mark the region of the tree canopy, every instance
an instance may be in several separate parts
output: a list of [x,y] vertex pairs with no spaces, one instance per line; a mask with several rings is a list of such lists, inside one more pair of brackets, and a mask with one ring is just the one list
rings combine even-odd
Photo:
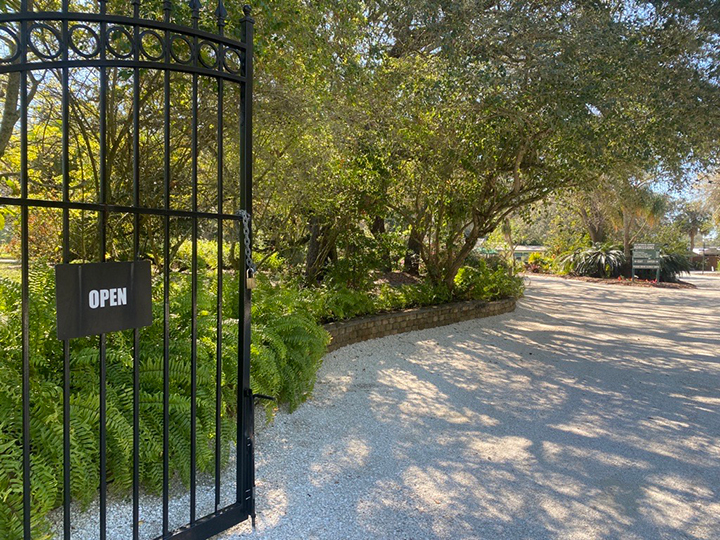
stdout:
[[[718,65],[720,8],[715,1],[543,1],[417,0],[304,2],[269,0],[256,5],[256,197],[254,217],[257,247],[263,260],[278,257],[316,283],[330,269],[351,260],[355,272],[398,267],[403,256],[408,270],[425,272],[433,282],[451,285],[455,274],[478,241],[506,219],[563,188],[587,194],[609,179],[620,183],[642,178],[680,186],[693,172],[710,171],[717,165],[720,100]],[[53,191],[53,166],[58,150],[52,125],[57,125],[58,76],[48,70],[31,79],[32,137],[39,154],[32,164],[38,190]],[[97,187],[93,148],[97,148],[97,80],[73,80],[73,182],[91,200]],[[122,198],[128,177],[131,110],[124,71],[114,68],[109,78],[113,83],[110,162],[111,192]],[[142,82],[143,166],[152,198],[157,154],[161,81],[146,72]],[[17,77],[1,78],[0,168],[5,175],[17,169]],[[208,87],[200,115],[201,175],[211,178],[216,152],[201,134],[214,130],[212,88]],[[188,174],[189,134],[173,130],[173,169],[179,180]],[[180,74],[174,81],[173,121],[182,124],[187,115],[188,79]],[[177,22],[189,22],[189,8],[177,3],[172,16]],[[144,14],[160,13],[161,2],[143,2]],[[36,9],[57,9],[57,0],[36,0]],[[127,12],[125,2],[109,2],[109,11]],[[214,198],[212,180],[202,180],[209,201]],[[229,12],[241,13],[239,2],[227,1]],[[237,20],[228,20],[227,33],[238,33]],[[178,193],[173,204],[187,204],[187,194]],[[178,228],[178,246],[187,231]],[[213,20],[202,18],[201,25],[210,28]],[[10,1],[2,9],[18,9]]]

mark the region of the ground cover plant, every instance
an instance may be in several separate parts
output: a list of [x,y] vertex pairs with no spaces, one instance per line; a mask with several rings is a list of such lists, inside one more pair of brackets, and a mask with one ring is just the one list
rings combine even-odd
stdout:
[[[254,392],[274,396],[291,411],[310,395],[329,337],[321,323],[367,314],[465,299],[491,300],[522,294],[522,279],[510,276],[502,266],[493,269],[483,264],[460,269],[453,292],[441,285],[422,283],[394,287],[386,285],[359,290],[340,283],[308,288],[296,279],[276,283],[261,274],[252,307],[253,328],[251,385]],[[43,516],[62,502],[63,432],[63,346],[55,335],[54,271],[45,263],[30,268],[30,376],[33,531],[39,539],[46,531]],[[0,348],[6,352],[0,361],[0,457],[0,529],[7,538],[22,538],[22,424],[21,293],[17,271],[13,277],[0,277]],[[73,499],[87,504],[95,497],[99,480],[99,351],[96,337],[71,340],[71,486]],[[170,468],[176,480],[188,484],[190,476],[190,412],[191,282],[187,274],[172,272],[170,295],[171,331],[169,343],[170,397]],[[163,351],[162,278],[154,277],[154,323],[140,332],[140,478],[146,489],[156,493],[162,485],[163,399]],[[132,486],[133,352],[132,331],[107,335],[107,464],[110,489],[117,493],[127,492]],[[197,319],[197,466],[199,473],[214,471],[215,420],[216,318],[217,272],[215,267],[199,273]],[[237,390],[238,281],[235,272],[226,271],[223,282],[223,368],[221,443],[225,460],[232,442],[236,440]]]

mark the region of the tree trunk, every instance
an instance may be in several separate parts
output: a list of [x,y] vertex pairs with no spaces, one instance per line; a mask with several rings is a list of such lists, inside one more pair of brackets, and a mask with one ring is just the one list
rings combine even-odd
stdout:
[[309,284],[316,284],[321,281],[327,262],[335,262],[337,259],[336,242],[337,234],[330,225],[321,225],[319,218],[311,217],[309,224],[310,234],[306,262],[306,279]]
[[690,242],[690,251],[692,252],[694,251],[695,243],[696,231],[691,231],[689,232]]
[[306,271],[305,269],[306,279],[310,282],[317,281],[317,277],[319,272],[318,261],[317,263],[320,253],[320,242],[319,238],[320,234],[320,227],[317,217],[310,218],[309,229],[310,235],[306,257]]
[[419,276],[419,271],[422,243],[422,239],[415,229],[416,228],[411,228],[410,234],[408,240],[406,254],[404,260],[404,271],[409,274],[416,276]]
[[[377,215],[374,219],[370,230],[376,240],[381,240],[381,235],[386,234],[385,219]],[[380,247],[381,264],[380,269],[384,272],[388,272],[392,271],[392,264],[390,252],[385,246]]]
[[597,224],[592,222],[590,219],[585,220],[586,227],[590,236],[591,242],[594,244],[599,243],[603,243],[605,240],[605,234],[603,225],[600,223]]
[[512,228],[511,223],[509,218],[505,218],[503,222],[502,229],[503,234],[509,250],[510,256],[509,264],[510,266],[510,274],[513,275],[514,271],[515,262],[514,257],[514,246],[512,236]]
[[481,234],[481,232],[478,227],[474,225],[467,237],[463,245],[454,260],[448,265],[444,279],[444,282],[451,292],[454,288],[454,279],[455,277],[467,258],[474,248]]
[[631,277],[632,269],[631,231],[633,219],[627,211],[623,210],[623,247],[625,259],[624,272],[626,277]]
[[4,104],[2,114],[0,121],[0,157],[3,156],[12,136],[15,125],[20,117],[20,112],[17,108],[21,78],[19,72],[11,73],[7,76],[7,84],[4,90]]

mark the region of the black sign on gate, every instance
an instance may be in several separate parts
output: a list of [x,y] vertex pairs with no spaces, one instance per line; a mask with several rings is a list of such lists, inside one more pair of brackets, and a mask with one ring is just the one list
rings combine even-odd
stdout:
[[[99,429],[98,539],[106,540],[108,515],[108,415],[108,365],[113,341],[105,333],[132,328],[132,497],[132,524],[124,538],[138,540],[142,535],[140,453],[143,336],[138,328],[152,323],[151,288],[162,303],[163,315],[154,324],[152,351],[162,351],[162,523],[156,539],[204,540],[255,515],[253,395],[250,386],[250,292],[247,281],[252,272],[246,256],[231,269],[240,294],[222,295],[227,256],[222,249],[225,242],[251,246],[253,26],[249,5],[239,14],[228,14],[222,0],[204,6],[201,0],[149,2],[134,0],[114,3],[123,13],[108,13],[109,1],[40,3],[57,11],[36,11],[32,1],[7,2],[0,16],[0,76],[17,82],[17,124],[12,143],[18,154],[18,192],[0,192],[0,205],[15,212],[20,250],[22,409],[22,539],[33,540],[39,520],[32,512],[37,477],[33,472],[31,385],[31,261],[41,240],[32,219],[51,217],[61,239],[52,256],[61,253],[61,264],[56,266],[57,334],[63,340],[62,391],[63,468],[55,474],[62,487],[63,540],[70,540],[73,527],[71,479],[72,354],[75,337],[97,334]],[[187,402],[190,432],[188,505],[180,522],[170,514],[170,481],[176,473],[169,465],[171,430],[171,363],[173,359],[188,366]],[[206,411],[202,422],[214,424],[213,445],[197,440],[201,327],[198,315],[201,289],[198,242],[210,238],[216,242],[215,311],[212,332],[205,335],[203,358],[212,358],[211,392],[215,396],[213,423]],[[32,157],[33,129],[41,107],[34,108],[44,83],[54,101],[44,107],[56,113],[58,159],[48,184],[38,190],[39,166]],[[180,279],[189,284],[188,353],[171,357],[171,288]],[[236,465],[231,499],[221,499],[222,438],[230,409],[236,411]],[[215,501],[208,510],[197,503],[200,451],[213,453]],[[172,264],[180,240],[191,244],[190,262],[180,269]],[[232,386],[225,386],[227,356],[236,354],[237,368]],[[227,332],[226,312],[237,318],[237,335]],[[152,250],[155,279],[151,282],[147,252]],[[81,254],[74,243],[79,234],[84,240]],[[214,340],[212,353],[207,353],[208,334]],[[171,127],[171,119],[184,125],[182,131]],[[82,145],[75,140],[84,137],[92,143]],[[83,120],[82,134],[75,124]],[[115,118],[123,115],[121,129]],[[178,101],[186,108],[178,114]],[[156,18],[145,15],[160,10]],[[178,143],[179,130],[185,141]]]
[[149,261],[55,265],[56,283],[57,335],[61,340],[107,333],[148,326],[152,323],[152,309],[151,268]]

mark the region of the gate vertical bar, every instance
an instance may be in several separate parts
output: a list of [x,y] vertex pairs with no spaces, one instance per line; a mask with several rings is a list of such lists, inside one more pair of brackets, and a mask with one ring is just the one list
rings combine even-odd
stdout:
[[[222,299],[223,283],[223,220],[221,216],[223,212],[223,198],[224,194],[223,181],[224,157],[223,131],[224,100],[224,79],[218,78],[217,142],[218,146],[217,181],[218,198],[217,202],[219,215],[217,233],[218,239],[217,302],[217,329],[216,352],[216,424],[215,457],[215,512],[220,506],[221,479],[220,474],[222,430],[221,424],[222,394],[222,313],[223,303]],[[219,36],[223,36],[227,12],[224,5],[223,0],[219,0],[216,12],[218,31]]]
[[[99,235],[100,261],[105,263],[106,255],[107,197],[107,92],[108,88],[107,71],[106,66],[100,66],[99,118],[99,202],[103,207],[99,217]],[[100,540],[105,540],[107,532],[107,431],[106,420],[107,416],[106,397],[106,334],[101,334],[99,338],[100,372],[99,412],[100,434],[99,448],[100,454],[100,488],[99,499],[100,523]],[[101,31],[100,36],[101,60],[105,61],[107,57],[107,23],[104,19],[100,25]],[[104,16],[107,10],[107,0],[99,0],[100,14]]]
[[[71,534],[71,514],[70,510],[71,496],[71,470],[70,407],[70,340],[63,340],[63,347],[63,488],[63,540],[70,540]],[[69,203],[70,199],[69,192],[69,171],[70,167],[69,158],[69,138],[70,134],[69,117],[69,68],[65,65],[62,69],[62,195],[63,203]],[[66,206],[63,210],[63,255],[62,259],[65,264],[70,263],[70,235],[69,210]],[[62,34],[66,43],[69,39],[68,20],[63,20]],[[67,14],[69,10],[69,0],[62,0],[62,14]],[[63,50],[63,61],[67,62],[69,58],[69,51],[67,45]]]
[[[169,529],[169,381],[170,375],[169,364],[170,360],[169,353],[169,320],[170,316],[169,301],[170,276],[169,269],[169,244],[170,222],[169,213],[164,215],[163,256],[163,334],[164,344],[163,383],[163,484],[162,488],[163,506],[163,523],[162,528],[163,536],[167,536]],[[164,210],[170,210],[170,176],[171,172],[170,145],[170,72],[168,68],[164,72]],[[172,4],[170,0],[165,0],[163,4],[164,20],[166,24],[170,23]],[[169,67],[171,54],[170,32],[166,30],[166,62]]]
[[[133,518],[132,531],[132,540],[139,540],[139,462],[140,458],[139,447],[140,436],[139,432],[140,368],[139,362],[140,352],[139,329],[135,328],[133,332],[133,445],[132,514]],[[133,204],[137,209],[140,205],[140,132],[140,68],[134,67],[133,73]],[[133,259],[138,261],[140,254],[140,215],[136,212],[133,217]],[[136,45],[133,54],[133,58],[137,63],[140,58],[140,30],[137,24],[132,28]],[[140,0],[132,0],[133,12],[133,18],[137,21],[140,17]]]
[[[21,291],[22,305],[21,309],[22,331],[22,372],[23,464],[23,528],[25,540],[31,540],[30,455],[30,405],[29,394],[30,390],[29,375],[29,319],[28,260],[28,206],[24,203],[21,209]],[[28,72],[24,69],[21,73],[20,101],[21,115],[21,194],[22,201],[27,203],[28,191],[28,98],[27,94]],[[28,33],[28,25],[26,21],[21,21],[21,62],[27,63]],[[21,15],[26,15],[28,11],[28,0],[21,0]]]
[[[192,100],[191,153],[192,209],[194,214],[192,220],[191,302],[191,413],[190,486],[190,524],[194,524],[196,517],[196,494],[197,490],[196,481],[197,439],[196,434],[197,418],[197,327],[197,255],[198,225],[196,212],[198,211],[198,89],[198,74],[192,74]],[[191,0],[189,4],[192,11],[192,20],[193,28],[197,33],[201,6],[199,0]],[[199,64],[198,38],[194,35],[193,42],[194,49],[198,51],[194,58],[194,66]]]
[[[245,504],[255,526],[254,471],[254,402],[250,384],[251,334],[251,291],[246,285],[241,296],[242,329],[239,333],[241,342],[238,348],[241,355],[238,395],[241,433],[238,437],[238,478],[237,487],[239,503]],[[244,18],[242,22],[245,46],[245,81],[242,87],[241,104],[242,126],[241,155],[242,153],[241,206],[248,214],[252,216],[252,167],[253,155],[252,151],[253,49],[253,21],[250,6],[243,6]],[[243,275],[247,277],[247,268],[243,262]],[[249,230],[252,246],[252,221]]]

